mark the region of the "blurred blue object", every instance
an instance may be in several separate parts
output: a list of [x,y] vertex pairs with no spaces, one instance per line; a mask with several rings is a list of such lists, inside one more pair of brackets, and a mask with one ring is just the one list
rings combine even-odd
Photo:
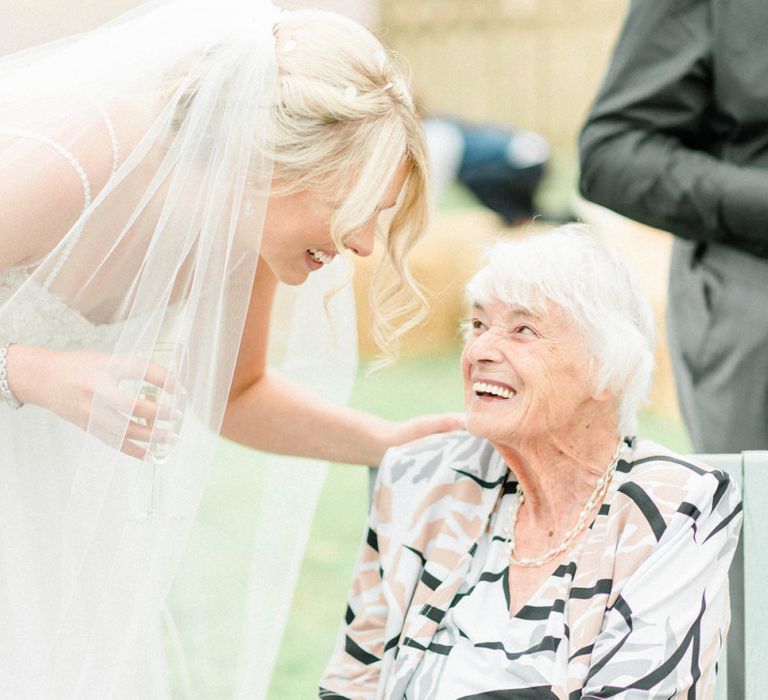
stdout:
[[537,213],[534,201],[536,191],[544,175],[550,152],[549,144],[543,136],[531,131],[494,125],[476,124],[453,118],[424,118],[423,125],[429,150],[433,176],[433,186],[438,197],[447,186],[457,181],[471,191],[481,203],[501,216],[507,224],[515,224],[534,217]]

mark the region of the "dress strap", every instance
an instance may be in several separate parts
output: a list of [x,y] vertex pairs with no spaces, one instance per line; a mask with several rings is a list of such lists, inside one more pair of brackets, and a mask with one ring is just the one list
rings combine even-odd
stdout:
[[[4,134],[37,141],[49,147],[59,154],[69,163],[80,179],[83,189],[84,200],[82,210],[78,220],[70,231],[68,239],[59,254],[56,263],[43,284],[44,288],[48,289],[58,276],[79,238],[85,221],[84,216],[92,201],[92,191],[90,181],[84,168],[80,162],[72,152],[60,143],[44,134],[27,130],[4,128],[0,127],[0,134]],[[103,107],[101,107],[102,116],[105,120],[113,148],[113,174],[116,168],[119,156],[119,148],[112,123]]]
[[85,219],[81,216],[69,233],[68,239],[60,253],[53,268],[42,285],[45,289],[49,289],[60,273],[69,256],[77,243],[81,234]]
[[4,134],[36,141],[40,142],[54,150],[66,160],[74,170],[80,179],[83,188],[84,200],[82,212],[86,211],[90,204],[92,199],[92,192],[90,182],[84,168],[80,162],[71,151],[60,143],[49,137],[41,133],[18,129],[4,128],[0,127],[0,134]]
[[120,146],[113,123],[106,108],[99,102],[95,99],[89,96],[89,98],[99,113],[104,123],[111,143],[113,156],[112,169],[111,171],[113,175],[118,169],[120,158]]

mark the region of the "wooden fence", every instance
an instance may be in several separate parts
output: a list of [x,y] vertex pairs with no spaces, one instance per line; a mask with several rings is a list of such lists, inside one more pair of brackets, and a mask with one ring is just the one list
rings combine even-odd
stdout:
[[410,66],[419,103],[430,113],[450,113],[477,120],[502,122],[537,130],[549,139],[555,151],[564,154],[574,152],[576,135],[602,78],[627,6],[627,0],[381,0],[380,9],[385,41],[403,56]]

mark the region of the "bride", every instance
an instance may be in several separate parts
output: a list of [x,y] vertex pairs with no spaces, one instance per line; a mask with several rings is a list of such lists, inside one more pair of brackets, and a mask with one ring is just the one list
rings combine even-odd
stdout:
[[[374,285],[374,331],[385,353],[394,354],[400,332],[394,321],[417,318],[418,298],[406,264],[407,253],[426,226],[426,155],[409,91],[390,57],[373,36],[351,20],[318,11],[281,12],[264,0],[168,0],[149,4],[95,31],[0,60],[0,201],[4,217],[0,254],[0,640],[0,696],[59,698],[164,697],[170,690],[161,666],[158,624],[203,490],[219,432],[245,445],[279,454],[374,465],[389,446],[457,425],[455,416],[427,416],[395,424],[343,407],[355,367],[355,337],[347,255],[370,255],[376,239],[386,252]],[[274,460],[263,467],[262,501],[243,638],[246,652],[233,695],[263,697],[323,470]]]

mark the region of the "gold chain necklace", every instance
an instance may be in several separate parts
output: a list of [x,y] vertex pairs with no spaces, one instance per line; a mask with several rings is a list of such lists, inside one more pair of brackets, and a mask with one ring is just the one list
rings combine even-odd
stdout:
[[516,492],[517,498],[510,503],[508,522],[506,533],[508,537],[508,554],[510,563],[522,567],[537,567],[553,559],[568,548],[587,525],[587,518],[595,506],[604,498],[618,462],[622,447],[623,439],[619,443],[610,464],[600,477],[595,488],[584,507],[580,512],[575,526],[566,533],[560,544],[537,557],[531,558],[518,557],[515,552],[515,528],[517,523],[520,507],[525,503],[525,496],[518,482]]

